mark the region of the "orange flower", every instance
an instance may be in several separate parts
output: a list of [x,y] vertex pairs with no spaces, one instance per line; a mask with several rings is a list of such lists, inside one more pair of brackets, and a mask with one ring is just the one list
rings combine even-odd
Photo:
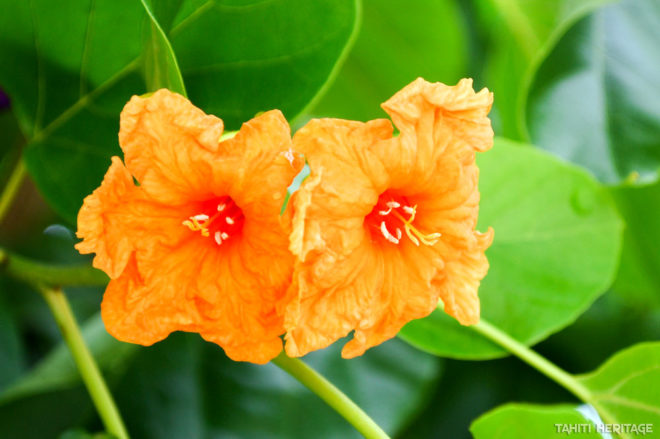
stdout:
[[474,93],[471,80],[464,79],[453,87],[417,79],[382,105],[400,131],[399,137],[392,137],[392,126],[388,120],[376,120],[365,123],[331,119],[312,120],[294,136],[294,149],[306,155],[312,173],[294,197],[295,212],[290,248],[298,257],[285,318],[287,354],[295,357],[324,347],[354,330],[354,337],[343,349],[342,356],[351,358],[392,337],[410,320],[426,316],[436,308],[439,299],[443,300],[447,312],[464,325],[479,321],[478,285],[489,267],[484,252],[493,239],[492,229],[484,234],[475,231],[478,212],[478,169],[475,163],[475,151],[485,151],[492,146],[493,134],[488,116],[493,96],[486,90]]
[[271,111],[246,123],[234,138],[222,141],[223,122],[219,119],[205,114],[183,97],[162,89],[147,99],[134,96],[122,111],[119,140],[125,156],[125,165],[115,156],[100,188],[86,198],[78,217],[78,236],[84,240],[75,247],[82,253],[95,253],[94,266],[103,270],[112,278],[104,295],[102,314],[107,330],[119,340],[146,345],[160,341],[176,330],[196,332],[221,346],[232,359],[265,364],[282,350],[283,317],[277,313],[291,279],[294,258],[287,249],[291,218],[279,215],[288,186],[304,163],[292,154],[289,126],[279,111]]

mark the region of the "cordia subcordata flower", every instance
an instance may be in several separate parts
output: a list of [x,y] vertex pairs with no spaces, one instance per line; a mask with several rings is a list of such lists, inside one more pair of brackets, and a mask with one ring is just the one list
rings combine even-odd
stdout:
[[[401,133],[394,137],[392,123],[384,119],[365,123],[336,119],[312,119],[291,139],[289,125],[277,109],[252,119],[232,138],[222,140],[223,122],[202,112],[183,97],[163,89],[146,98],[134,96],[122,111],[119,139],[125,162],[115,157],[100,187],[86,198],[78,218],[79,252],[96,254],[93,264],[111,276],[102,305],[102,316],[108,332],[120,340],[149,346],[177,330],[195,332],[220,345],[233,360],[266,363],[282,351],[281,335],[285,335],[287,355],[298,356],[325,347],[354,331],[353,339],[344,347],[343,357],[351,358],[394,336],[408,321],[428,315],[441,299],[447,312],[463,324],[473,324],[479,320],[478,285],[488,269],[485,251],[493,239],[492,229],[483,234],[475,231],[479,206],[478,173],[474,153],[492,147],[493,134],[488,116],[493,96],[485,89],[476,94],[469,79],[453,87],[417,79],[382,105]],[[303,155],[312,171],[281,213],[288,187],[304,165]]]
[[288,250],[289,216],[279,214],[289,186],[304,164],[302,158],[292,155],[290,129],[280,111],[268,112],[246,123],[233,138],[220,141],[224,126],[220,119],[205,114],[180,95],[161,89],[149,98],[133,97],[121,113],[119,141],[125,156],[125,164],[115,156],[100,187],[86,198],[78,217],[78,236],[84,240],[76,246],[81,253],[95,253],[94,266],[105,271],[111,278],[102,302],[102,317],[108,332],[120,340],[146,345],[162,340],[175,330],[197,332],[206,339],[219,344],[232,359],[265,364],[282,350],[283,317],[277,310],[289,285],[294,258]]
[[353,339],[345,345],[341,355],[350,359],[396,335],[406,322],[429,315],[442,299],[447,312],[465,325],[479,321],[478,285],[489,268],[484,252],[493,239],[492,229],[484,234],[475,231],[479,206],[478,169],[475,163],[475,152],[490,149],[494,134],[487,116],[492,103],[492,94],[485,89],[475,94],[471,80],[465,79],[453,87],[417,79],[382,105],[401,133],[394,138],[390,120],[377,120],[364,123],[333,119],[313,120],[294,135],[294,149],[305,154],[312,172],[296,194],[291,248],[297,259],[285,321],[288,355],[297,356],[326,346],[354,331]]

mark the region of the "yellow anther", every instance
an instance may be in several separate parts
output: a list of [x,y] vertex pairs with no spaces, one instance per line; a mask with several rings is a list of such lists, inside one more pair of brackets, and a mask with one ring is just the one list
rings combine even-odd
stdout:
[[209,237],[209,231],[207,226],[211,221],[207,219],[201,223],[194,216],[187,220],[183,221],[182,224],[187,227],[192,231],[200,231],[201,235],[205,237]]
[[422,243],[429,246],[432,246],[436,244],[441,235],[440,233],[436,232],[434,233],[424,234],[411,224],[415,220],[417,205],[413,206],[414,207],[405,206],[404,211],[410,214],[410,218],[406,219],[396,211],[393,211],[394,215],[404,223],[404,229],[406,234],[413,243],[418,246]]

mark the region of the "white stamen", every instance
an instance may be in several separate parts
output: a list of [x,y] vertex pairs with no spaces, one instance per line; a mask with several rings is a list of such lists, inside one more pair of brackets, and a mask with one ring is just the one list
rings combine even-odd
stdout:
[[295,158],[293,149],[291,147],[286,151],[281,153],[288,161],[292,166],[295,159]]
[[229,238],[229,236],[226,232],[222,232],[221,235],[222,239],[225,240]]
[[218,205],[217,208],[218,211],[223,211],[225,209],[226,205],[223,203],[222,203]]
[[401,204],[395,201],[390,201],[386,203],[386,206],[390,208],[399,208]]
[[215,241],[218,245],[221,245],[222,243],[221,233],[218,231],[216,231],[214,235]]
[[411,215],[415,212],[415,209],[409,206],[404,206],[403,209],[405,212]]
[[391,234],[387,228],[387,227],[384,221],[381,224],[380,228],[381,232],[386,239],[390,242],[397,244],[399,243],[399,239],[398,239]]
[[399,228],[396,229],[397,239],[399,240],[401,239],[402,235],[401,229]]
[[227,223],[228,224],[233,225],[235,223],[234,219],[230,217],[226,217],[225,219]]
[[382,210],[378,212],[379,214],[384,216],[389,214],[392,210],[391,206],[389,209],[385,211],[386,210]]
[[198,221],[205,221],[209,219],[209,216],[204,214],[199,214],[192,217],[191,218]]

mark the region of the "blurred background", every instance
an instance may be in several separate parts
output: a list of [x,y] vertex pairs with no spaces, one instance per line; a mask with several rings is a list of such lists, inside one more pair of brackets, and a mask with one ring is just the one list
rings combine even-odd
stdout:
[[[635,343],[660,338],[660,186],[657,182],[660,152],[660,4],[655,0],[523,0],[363,0],[357,10],[353,1],[307,3],[299,1],[273,0],[263,16],[252,17],[264,2],[214,1],[153,2],[155,10],[176,51],[191,100],[235,129],[257,112],[275,107],[284,109],[295,130],[311,117],[337,117],[360,120],[387,117],[378,105],[417,77],[454,85],[462,77],[474,77],[475,89],[487,87],[496,94],[491,116],[496,135],[532,145],[585,170],[611,199],[624,224],[620,257],[604,286],[561,327],[548,332],[534,349],[571,373],[592,371],[612,354]],[[149,23],[137,1],[66,1],[55,8],[46,1],[18,2],[0,0],[0,55],[4,61],[0,81],[0,187],[6,188],[21,155],[29,170],[0,226],[0,246],[16,253],[51,263],[89,263],[75,251],[75,214],[83,197],[98,185],[112,155],[120,153],[116,140],[119,110],[131,95],[147,92],[151,80],[139,64],[126,61],[148,55]],[[67,294],[134,438],[343,438],[360,436],[318,398],[273,365],[259,366],[229,361],[217,346],[205,343],[195,334],[175,334],[148,349],[120,343],[106,335],[98,314],[103,288],[68,288]],[[339,358],[340,344],[304,358],[351,397],[396,438],[467,438],[471,422],[487,411],[512,400],[539,403],[576,402],[570,393],[513,357],[471,361],[435,356],[396,338],[349,362]],[[103,429],[45,303],[36,291],[0,273],[0,438],[86,437],[72,431],[99,431]],[[85,112],[71,117],[63,115],[84,97]],[[292,58],[286,63],[253,61],[270,50],[272,59]],[[597,270],[586,261],[580,271]],[[128,65],[120,80],[111,79]]]

